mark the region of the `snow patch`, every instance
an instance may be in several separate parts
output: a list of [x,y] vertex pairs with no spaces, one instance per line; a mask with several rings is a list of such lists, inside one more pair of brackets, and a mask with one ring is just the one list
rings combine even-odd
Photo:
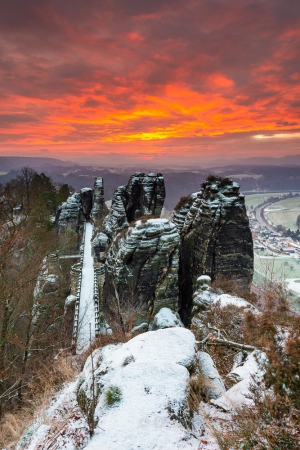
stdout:
[[174,313],[168,308],[161,308],[160,310],[155,316],[152,323],[150,324],[149,329],[150,330],[155,330],[167,328],[177,327],[181,327],[185,328],[182,322],[178,313]]

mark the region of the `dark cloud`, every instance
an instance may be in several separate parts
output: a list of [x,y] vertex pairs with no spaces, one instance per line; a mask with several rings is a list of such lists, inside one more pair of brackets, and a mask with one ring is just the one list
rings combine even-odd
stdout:
[[[185,0],[97,0],[64,2],[60,0],[0,0],[0,93],[3,114],[0,118],[0,124],[7,126],[30,124],[49,126],[52,134],[48,139],[57,142],[61,139],[77,141],[106,139],[110,134],[148,132],[197,121],[202,123],[190,129],[191,134],[208,127],[207,122],[226,133],[222,126],[235,121],[243,115],[247,119],[244,125],[245,129],[257,120],[284,128],[298,123],[295,117],[299,88],[300,0]],[[221,118],[208,117],[207,106],[200,113],[197,109],[201,101],[210,105]],[[131,117],[129,113],[137,108],[142,111],[150,107],[154,116],[140,115]],[[94,113],[96,121],[84,121],[85,115]],[[128,120],[121,119],[120,111],[128,112]],[[152,110],[163,108],[165,114],[155,114]],[[63,118],[64,122],[55,122],[57,117]],[[27,133],[35,135],[35,131],[30,129]],[[116,112],[115,123],[111,117]],[[187,100],[183,99],[186,90]]]
[[22,114],[19,113],[15,114],[0,114],[0,127],[6,126],[11,124],[15,125],[16,124],[22,124],[32,122],[36,122],[37,120],[34,116],[27,114]]

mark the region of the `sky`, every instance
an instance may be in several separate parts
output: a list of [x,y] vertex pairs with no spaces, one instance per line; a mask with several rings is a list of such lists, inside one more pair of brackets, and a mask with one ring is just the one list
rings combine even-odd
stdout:
[[54,0],[0,0],[0,155],[46,156],[85,162],[106,161],[116,165],[132,161],[157,162],[164,164],[198,164],[209,159],[292,155],[300,152],[300,0]]

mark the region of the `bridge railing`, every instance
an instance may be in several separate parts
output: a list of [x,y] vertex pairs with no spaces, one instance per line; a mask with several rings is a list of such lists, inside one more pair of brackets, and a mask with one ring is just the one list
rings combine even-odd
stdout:
[[84,254],[85,238],[86,224],[84,224],[84,228],[82,245],[80,247],[80,260],[81,270],[78,279],[76,298],[75,305],[74,320],[72,338],[72,346],[76,346],[78,334],[79,322],[79,317],[80,299],[82,280],[82,274],[83,260]]

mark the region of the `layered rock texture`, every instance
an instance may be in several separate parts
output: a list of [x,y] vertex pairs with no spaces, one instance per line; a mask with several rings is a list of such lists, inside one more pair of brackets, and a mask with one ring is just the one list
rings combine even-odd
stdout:
[[83,223],[84,218],[83,214],[81,201],[81,197],[80,193],[75,193],[67,199],[67,201],[62,204],[58,209],[56,216],[55,223],[55,227],[58,233],[62,233],[68,230],[78,231],[78,227]]
[[112,200],[111,210],[104,220],[102,230],[96,237],[93,244],[95,260],[104,262],[106,258],[108,248],[113,238],[121,231],[127,228],[131,222],[142,216],[160,216],[164,201],[165,193],[164,179],[162,175],[150,173],[147,175],[137,171],[130,179],[127,185],[118,187],[114,193]]
[[174,310],[178,310],[178,250],[179,236],[176,226],[166,219],[149,219],[147,220],[139,220],[115,238],[108,252],[106,264],[106,273],[104,289],[104,309],[112,326],[121,323],[125,328],[130,324],[136,326],[145,322],[149,323],[152,317],[164,306]]
[[99,227],[102,223],[103,219],[107,213],[108,211],[107,207],[105,203],[104,195],[104,191],[103,178],[98,176],[95,180],[94,186],[93,199],[93,204],[91,212],[91,216],[93,220],[96,227]]
[[55,227],[58,233],[61,234],[68,231],[73,231],[79,234],[79,243],[82,236],[83,226],[85,221],[91,218],[95,221],[95,225],[98,226],[101,224],[104,217],[107,213],[107,208],[104,201],[104,196],[103,181],[102,177],[97,177],[95,180],[94,189],[90,188],[82,188],[79,193],[75,193],[66,200],[58,209],[55,220]]
[[192,296],[196,288],[197,278],[201,275],[209,275],[213,281],[218,277],[229,279],[237,279],[242,289],[248,289],[253,275],[253,250],[252,237],[246,212],[244,200],[244,196],[239,193],[239,185],[231,180],[214,176],[210,176],[196,195],[182,199],[175,209],[173,221],[177,226],[181,236],[180,251],[180,263],[179,278],[181,297],[181,314],[187,324],[190,320],[192,305]]

